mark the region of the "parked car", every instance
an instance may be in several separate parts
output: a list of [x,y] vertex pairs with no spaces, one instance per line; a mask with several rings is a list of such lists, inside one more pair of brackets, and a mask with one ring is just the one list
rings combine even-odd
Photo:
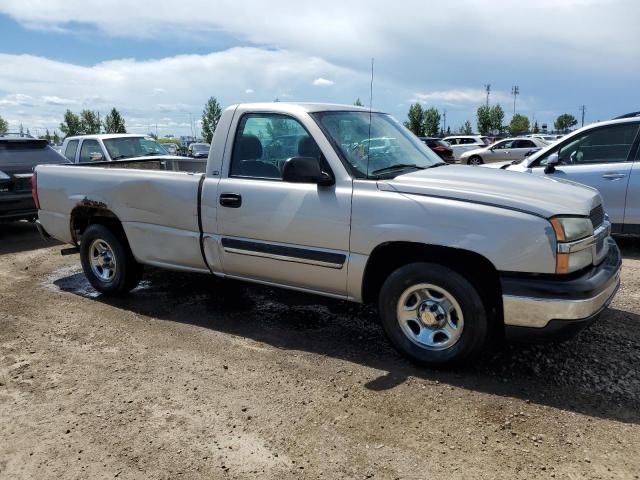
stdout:
[[162,145],[165,149],[170,155],[179,155],[180,150],[178,146],[174,143],[163,143]]
[[448,143],[442,139],[430,137],[419,137],[421,141],[448,163],[455,163],[453,151]]
[[[139,159],[160,157],[173,158],[153,137],[135,134],[96,134],[94,135],[87,135],[73,136],[65,138],[61,151],[68,160],[74,163],[83,163],[115,161],[126,159]],[[180,159],[182,157],[174,157]]]
[[449,136],[444,138],[443,140],[448,143],[453,151],[455,161],[460,160],[462,154],[467,151],[485,147],[491,144],[491,142],[487,136],[475,135],[459,135],[455,136]]
[[536,138],[541,140],[547,143],[547,144],[555,142],[560,136],[552,134],[530,134],[525,136],[528,138]]
[[489,147],[485,147],[464,152],[460,158],[460,163],[470,165],[479,165],[487,163],[522,160],[532,148],[543,148],[549,144],[537,138],[530,138],[520,137],[518,138],[511,138],[499,141]]
[[35,166],[41,164],[56,164],[69,163],[66,159],[49,146],[47,141],[24,136],[0,136],[0,221],[33,220],[37,217],[37,210],[32,197],[32,189],[31,180]]
[[640,234],[640,117],[630,117],[625,119],[606,121],[590,125],[575,131],[520,162],[513,164],[509,163],[497,164],[491,166],[512,171],[525,172],[556,179],[571,180],[597,189],[603,197],[604,204],[611,219],[614,233]]
[[[88,282],[105,295],[123,295],[138,285],[144,264],[278,286],[350,301],[377,303],[383,327],[394,347],[415,361],[432,364],[463,361],[478,353],[490,338],[509,336],[568,336],[593,321],[612,299],[618,287],[621,258],[602,207],[600,195],[593,189],[529,175],[445,163],[390,115],[349,106],[277,103],[236,105],[225,110],[217,126],[205,174],[153,171],[139,162],[73,166],[37,166],[34,196],[39,206],[39,220],[46,232],[77,249]],[[352,142],[363,144],[371,138],[395,138],[397,150],[372,158],[342,145],[343,128],[349,128]],[[295,157],[264,159],[264,146],[277,139],[279,130],[302,135]],[[283,126],[276,130],[269,128],[274,120]]]
[[210,144],[206,143],[191,143],[188,148],[188,156],[195,158],[205,158],[208,156],[210,148]]

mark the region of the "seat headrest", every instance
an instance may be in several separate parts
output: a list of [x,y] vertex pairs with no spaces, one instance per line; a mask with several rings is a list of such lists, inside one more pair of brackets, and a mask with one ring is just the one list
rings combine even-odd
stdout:
[[298,145],[298,155],[303,157],[307,157],[320,158],[321,152],[317,144],[312,138],[308,136],[304,136],[299,140]]
[[263,151],[261,142],[257,136],[249,134],[243,134],[236,142],[234,156],[237,161],[246,160],[253,160],[262,158]]

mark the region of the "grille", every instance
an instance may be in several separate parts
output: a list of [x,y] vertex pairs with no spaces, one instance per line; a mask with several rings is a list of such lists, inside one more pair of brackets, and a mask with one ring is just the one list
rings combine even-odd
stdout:
[[590,211],[589,217],[592,223],[594,229],[598,228],[604,222],[604,218],[605,214],[602,205],[599,205]]

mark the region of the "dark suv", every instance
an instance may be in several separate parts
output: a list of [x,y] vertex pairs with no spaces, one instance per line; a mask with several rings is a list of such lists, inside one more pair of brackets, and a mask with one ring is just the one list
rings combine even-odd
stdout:
[[47,141],[25,137],[5,136],[0,136],[0,221],[14,221],[23,219],[32,220],[37,217],[37,210],[31,195],[31,179],[34,167],[40,164],[54,164],[71,163],[49,146]]
[[454,163],[455,161],[453,151],[450,147],[448,143],[439,138],[427,137],[420,137],[420,140],[428,146],[432,150],[440,156],[445,162],[450,163]]

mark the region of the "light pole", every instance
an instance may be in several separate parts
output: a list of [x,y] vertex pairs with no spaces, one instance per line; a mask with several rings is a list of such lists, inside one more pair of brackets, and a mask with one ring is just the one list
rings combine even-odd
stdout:
[[485,84],[486,98],[486,105],[488,108],[489,104],[489,98],[491,89],[491,85],[489,84]]
[[511,93],[514,97],[513,113],[514,117],[516,113],[516,99],[519,94],[519,87],[516,85],[512,87],[512,89]]

